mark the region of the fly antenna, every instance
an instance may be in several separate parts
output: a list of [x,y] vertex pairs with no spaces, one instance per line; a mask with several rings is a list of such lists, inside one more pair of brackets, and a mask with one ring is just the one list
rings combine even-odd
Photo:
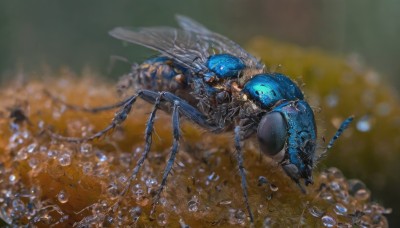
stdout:
[[325,148],[323,152],[316,158],[316,160],[315,164],[319,162],[321,159],[325,157],[327,153],[333,146],[335,142],[342,134],[348,127],[353,120],[354,118],[354,116],[349,116],[351,117],[346,118],[341,124],[339,128],[331,139],[328,144]]

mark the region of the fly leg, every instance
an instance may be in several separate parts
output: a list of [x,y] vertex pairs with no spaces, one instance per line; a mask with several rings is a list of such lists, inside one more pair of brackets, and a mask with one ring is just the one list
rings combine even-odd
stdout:
[[162,94],[160,94],[156,99],[154,103],[153,109],[146,124],[145,135],[145,145],[144,150],[136,165],[132,171],[132,173],[128,180],[126,185],[121,193],[119,198],[113,205],[110,209],[111,211],[111,209],[115,211],[120,202],[121,202],[128,191],[130,189],[131,183],[134,179],[136,179],[137,174],[147,157],[151,147],[152,141],[152,137],[154,122],[157,110],[159,109],[160,99],[161,101]]
[[121,107],[125,105],[131,98],[130,96],[128,99],[127,99],[114,104],[104,106],[89,108],[81,106],[70,104],[64,101],[50,93],[48,90],[43,90],[44,94],[54,101],[53,102],[61,104],[71,110],[78,111],[93,113],[97,113],[102,111],[106,111]]
[[155,196],[150,214],[150,216],[154,214],[156,206],[157,205],[160,198],[160,195],[166,184],[168,175],[169,175],[174,164],[175,159],[179,148],[180,130],[179,115],[179,101],[175,101],[174,103],[172,115],[173,138],[173,143],[168,161],[163,173],[162,180],[158,190],[157,191]]
[[52,138],[57,140],[70,142],[73,143],[80,143],[97,139],[101,137],[113,129],[117,126],[125,121],[132,108],[132,106],[135,102],[136,101],[138,96],[141,96],[142,92],[143,91],[139,91],[138,93],[130,97],[124,101],[119,103],[118,106],[114,105],[115,107],[122,106],[115,114],[115,115],[111,123],[106,127],[102,130],[90,136],[81,138],[79,137],[67,137],[54,133],[46,128],[46,133]]
[[240,133],[241,131],[240,126],[236,126],[234,130],[235,137],[234,139],[235,143],[236,153],[238,164],[239,171],[241,178],[241,185],[246,206],[250,218],[250,222],[253,224],[254,223],[254,219],[253,214],[250,207],[248,197],[248,193],[246,177],[245,170],[243,163],[242,144],[241,146],[242,141]]

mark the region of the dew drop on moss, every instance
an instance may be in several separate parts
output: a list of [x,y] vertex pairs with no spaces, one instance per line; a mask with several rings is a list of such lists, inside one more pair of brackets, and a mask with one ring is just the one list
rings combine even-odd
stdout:
[[47,157],[50,159],[56,158],[58,153],[58,151],[57,150],[53,150],[51,149],[47,151]]
[[334,181],[332,181],[329,185],[332,190],[335,191],[339,191],[341,188],[338,182]]
[[324,216],[323,216],[321,220],[323,225],[326,227],[334,227],[336,225],[336,221],[333,217],[326,215]]
[[263,228],[270,228],[272,225],[272,219],[270,217],[266,217],[263,222]]
[[84,162],[82,165],[82,171],[85,175],[89,175],[93,170],[93,163],[91,162]]
[[26,150],[28,153],[32,153],[35,152],[37,145],[36,143],[31,143],[33,144],[28,145],[26,149]]
[[367,200],[370,196],[370,194],[368,190],[364,189],[359,189],[355,194],[355,198],[357,198],[359,200]]
[[96,157],[98,161],[102,163],[103,162],[107,161],[107,156],[101,151],[97,151],[96,153]]
[[61,154],[58,158],[59,164],[62,166],[67,166],[71,164],[71,155],[67,153],[65,153]]
[[324,213],[324,211],[323,211],[317,207],[313,206],[314,207],[309,208],[309,212],[312,216],[317,217],[317,218],[322,216]]
[[67,193],[63,190],[62,190],[57,194],[57,198],[60,203],[64,204],[64,203],[68,202],[68,197]]
[[240,210],[233,209],[229,209],[229,220],[230,224],[234,225],[239,224],[244,224],[246,217],[246,213],[239,209]]
[[13,206],[14,211],[19,212],[23,212],[25,209],[25,204],[19,199],[14,199],[12,203],[12,208]]
[[15,157],[15,159],[21,161],[27,159],[28,155],[26,151],[26,148],[21,148],[23,149],[20,149],[17,153]]
[[39,164],[38,159],[33,157],[34,158],[30,158],[28,164],[29,162],[29,166],[33,169],[35,169],[38,165]]
[[191,200],[188,203],[188,211],[191,212],[196,212],[198,210],[199,202],[198,198],[197,196],[193,196]]
[[130,214],[133,221],[137,221],[142,213],[142,211],[141,207],[137,206],[136,207],[132,207],[129,211]]
[[347,208],[343,205],[339,203],[337,203],[334,208],[334,212],[338,215],[345,215],[347,212]]
[[83,156],[89,157],[91,155],[92,149],[92,145],[88,143],[82,143],[80,147],[80,151]]
[[167,225],[168,221],[168,215],[167,217],[166,213],[160,213],[157,217],[157,221],[158,225],[163,226]]
[[270,190],[274,192],[278,191],[279,188],[275,185],[274,184],[270,184]]
[[13,174],[12,173],[9,177],[9,180],[11,184],[18,182],[17,181],[17,176]]

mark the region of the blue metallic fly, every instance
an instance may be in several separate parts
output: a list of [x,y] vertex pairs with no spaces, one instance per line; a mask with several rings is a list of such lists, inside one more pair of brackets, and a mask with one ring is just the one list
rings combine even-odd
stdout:
[[90,109],[69,105],[73,109],[92,112],[120,108],[111,123],[103,130],[87,138],[79,138],[65,137],[49,132],[53,138],[74,142],[82,142],[97,138],[124,122],[138,97],[154,105],[147,122],[145,133],[145,147],[142,155],[132,172],[127,186],[121,195],[125,194],[131,182],[135,178],[148,154],[152,143],[153,126],[157,110],[161,109],[171,114],[173,130],[173,145],[162,177],[162,181],[155,197],[152,212],[154,211],[173,165],[179,146],[180,136],[180,116],[184,117],[203,128],[215,133],[234,131],[234,142],[244,199],[251,223],[255,221],[249,204],[245,169],[243,163],[242,142],[253,135],[257,136],[260,149],[264,155],[271,157],[279,163],[287,175],[305,192],[304,188],[300,182],[303,178],[305,185],[312,184],[312,170],[316,163],[332,146],[334,142],[349,125],[353,117],[346,119],[321,155],[315,155],[317,136],[317,132],[313,110],[305,100],[302,91],[293,81],[283,74],[267,72],[264,65],[234,42],[227,38],[208,29],[192,19],[182,16],[176,16],[180,28],[162,27],[129,28],[118,27],[110,31],[110,35],[120,40],[136,44],[158,51],[160,55],[133,66],[129,76],[133,86],[137,89],[136,94],[117,104]]

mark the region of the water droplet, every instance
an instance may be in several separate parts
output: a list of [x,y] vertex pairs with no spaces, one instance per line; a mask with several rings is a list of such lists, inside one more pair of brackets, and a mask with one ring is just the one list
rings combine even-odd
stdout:
[[166,206],[168,202],[166,198],[162,197],[159,199],[159,204],[165,207]]
[[117,185],[114,183],[112,183],[108,186],[107,191],[108,193],[112,199],[114,199],[119,196],[119,191]]
[[343,205],[339,203],[337,203],[334,208],[334,212],[338,215],[345,215],[347,212],[347,208]]
[[132,207],[129,211],[130,214],[133,220],[133,221],[137,221],[142,213],[142,211],[141,207],[137,206],[136,207]]
[[392,208],[385,208],[387,209],[382,209],[384,210],[380,213],[385,214],[391,214],[392,212]]
[[314,206],[310,208],[309,207],[309,212],[312,216],[317,217],[317,218],[322,216],[324,213],[325,212],[315,206]]
[[190,228],[190,226],[186,224],[184,220],[183,220],[181,217],[179,221],[180,227],[181,228]]
[[229,218],[229,222],[234,225],[239,224],[244,224],[246,217],[246,213],[239,209],[238,210],[234,209],[229,209],[230,214]]
[[63,190],[62,190],[57,194],[57,198],[60,203],[64,204],[64,203],[68,202],[68,197],[67,193]]
[[137,184],[133,186],[132,191],[134,195],[135,196],[137,201],[141,201],[143,199],[145,192],[141,186],[140,184]]
[[327,170],[328,172],[328,176],[331,180],[340,179],[344,179],[344,175],[343,174],[339,169],[335,167],[332,167]]
[[279,189],[277,186],[271,183],[270,186],[270,190],[274,192],[278,191]]
[[91,155],[92,149],[92,145],[89,143],[82,143],[80,147],[80,151],[83,155],[83,156],[87,157]]
[[37,144],[35,143],[31,143],[33,144],[28,145],[26,149],[26,150],[28,153],[32,153],[36,150]]
[[39,162],[38,159],[34,158],[30,158],[28,164],[29,162],[29,166],[33,169],[34,169],[38,166]]
[[48,148],[45,146],[40,146],[39,151],[42,153],[46,153]]
[[267,178],[263,176],[259,176],[258,181],[258,186],[261,186],[268,183],[268,182]]
[[12,202],[12,206],[15,211],[22,212],[25,210],[25,204],[19,199],[14,199]]
[[118,182],[122,184],[126,183],[126,182],[128,179],[128,177],[124,175],[122,175],[118,177]]
[[17,176],[13,174],[12,173],[9,177],[10,184],[11,182],[12,184],[17,182]]
[[333,203],[334,202],[333,195],[331,193],[327,192],[324,192],[320,194],[320,197],[325,200]]
[[193,196],[189,202],[188,203],[188,208],[189,212],[196,212],[198,210],[199,202],[198,198],[197,196]]
[[356,127],[360,132],[366,132],[370,131],[371,127],[370,118],[368,115],[364,115],[366,116],[361,117],[361,119],[357,122]]
[[158,182],[157,179],[153,178],[147,178],[145,182],[147,187],[150,189],[158,186]]
[[101,151],[97,151],[96,154],[96,158],[97,158],[99,162],[103,162],[107,161],[107,156]]
[[366,187],[366,186],[362,181],[355,179],[350,179],[352,180],[348,180],[348,182],[347,182],[349,186],[349,193],[354,196],[358,190],[363,189],[367,188]]
[[229,205],[233,202],[230,200],[223,200],[225,201],[221,201],[217,204],[222,205]]
[[336,221],[333,217],[326,215],[324,216],[323,216],[321,220],[322,220],[323,225],[326,227],[334,227],[336,225]]
[[91,162],[86,162],[82,164],[82,169],[83,173],[87,175],[91,173],[93,170],[93,163]]
[[272,225],[272,219],[270,217],[266,217],[263,222],[263,228],[270,228]]
[[71,155],[68,153],[65,153],[61,154],[58,158],[59,164],[62,166],[67,166],[71,164]]
[[167,225],[168,221],[168,215],[167,217],[166,213],[160,213],[157,217],[157,221],[158,225],[163,226]]
[[21,161],[27,159],[28,155],[26,151],[26,148],[21,148],[23,149],[20,149],[17,153],[15,157],[15,159]]
[[334,181],[333,180],[330,184],[330,188],[334,191],[339,191],[341,188],[338,182]]
[[58,154],[58,151],[56,150],[51,150],[51,149],[47,151],[47,154],[48,158],[53,159],[51,158],[56,158]]
[[364,189],[360,189],[354,194],[356,195],[354,195],[356,199],[361,200],[367,200],[370,196],[370,192],[368,190]]

